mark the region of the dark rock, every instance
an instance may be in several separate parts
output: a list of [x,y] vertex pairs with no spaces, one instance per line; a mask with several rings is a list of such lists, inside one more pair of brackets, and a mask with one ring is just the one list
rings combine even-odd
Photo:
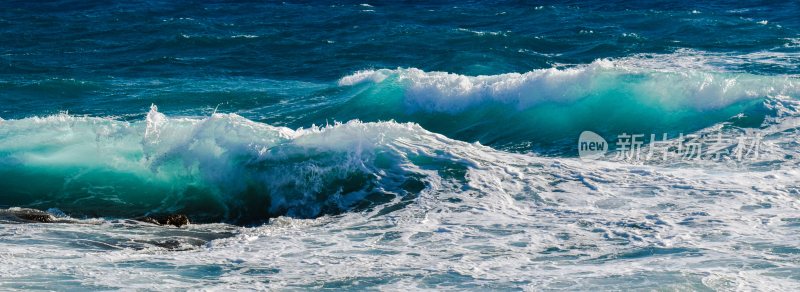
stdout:
[[45,223],[51,223],[55,222],[55,217],[49,214],[36,214],[25,213],[21,214],[17,214],[16,216],[20,218],[25,220],[38,222]]
[[170,225],[180,227],[190,224],[188,217],[186,215],[178,214],[170,214],[168,215],[154,216],[150,216],[142,217],[134,219],[135,220],[148,223],[159,225]]
[[56,217],[46,212],[34,209],[22,208],[12,208],[8,209],[0,210],[0,219],[3,219],[12,221],[28,223],[32,222],[45,223],[53,223],[58,221]]

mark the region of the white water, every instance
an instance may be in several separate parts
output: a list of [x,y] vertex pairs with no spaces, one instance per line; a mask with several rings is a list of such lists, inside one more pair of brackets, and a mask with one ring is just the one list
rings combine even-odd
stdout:
[[[477,144],[452,140],[412,123],[350,121],[344,124],[295,130],[253,122],[233,114],[217,114],[204,118],[167,117],[153,108],[144,122],[129,122],[63,115],[17,120],[0,120],[2,168],[16,174],[54,174],[67,178],[54,194],[62,200],[80,190],[97,197],[114,194],[109,200],[130,209],[138,195],[148,195],[163,211],[175,210],[187,187],[210,188],[217,205],[227,210],[254,203],[236,195],[250,186],[263,186],[274,198],[268,208],[297,208],[286,214],[312,217],[331,204],[345,210],[376,192],[394,195],[380,205],[312,219],[274,218],[267,224],[247,228],[223,224],[194,224],[184,228],[160,227],[119,219],[73,218],[71,223],[37,224],[0,224],[0,288],[100,289],[305,289],[312,288],[459,289],[596,290],[600,289],[757,290],[800,290],[800,192],[798,172],[800,112],[796,77],[755,75],[702,67],[745,59],[680,51],[669,58],[634,57],[567,68],[488,76],[470,76],[408,69],[363,71],[340,79],[341,87],[369,83],[402,86],[405,105],[426,111],[452,113],[492,101],[524,108],[543,101],[570,102],[595,92],[621,90],[634,95],[674,102],[678,108],[713,109],[741,100],[764,97],[764,108],[768,113],[761,126],[745,129],[763,136],[759,161],[583,162],[576,158],[510,153]],[[355,192],[340,192],[323,189],[337,179],[350,177],[353,173],[367,174]],[[722,121],[695,133],[742,132],[731,121]],[[403,192],[404,177],[418,177],[425,187],[421,192]],[[120,181],[150,193],[120,196],[124,189],[106,188]],[[17,186],[38,185],[38,181],[21,181]],[[607,80],[622,82],[605,88]]]
[[[400,166],[408,172],[425,174],[426,189],[409,205],[384,215],[377,209],[304,220],[281,217],[266,225],[248,228],[219,225],[195,225],[188,228],[206,234],[234,229],[235,236],[214,240],[185,251],[170,251],[154,245],[143,248],[101,248],[105,245],[119,246],[124,239],[159,240],[176,237],[168,232],[159,235],[147,227],[97,220],[82,224],[47,224],[1,225],[0,271],[6,288],[41,285],[65,289],[78,284],[105,289],[121,288],[162,289],[203,288],[236,289],[336,287],[348,289],[370,286],[392,289],[423,288],[464,288],[481,289],[523,287],[530,289],[599,289],[611,284],[620,289],[737,289],[800,290],[799,258],[800,193],[796,160],[782,158],[787,154],[797,154],[796,134],[769,134],[796,130],[796,105],[788,102],[778,105],[786,115],[774,117],[764,132],[769,168],[753,162],[736,166],[683,165],[679,167],[603,162],[584,162],[570,158],[548,158],[502,152],[484,146],[451,140],[415,126],[390,123],[345,124],[319,132],[324,141],[351,141],[354,133],[344,129],[369,129],[386,148],[410,157],[420,154],[454,163],[434,167],[410,160]],[[468,167],[464,179],[445,170],[456,165]]]
[[405,90],[404,103],[411,110],[434,112],[456,113],[488,103],[495,103],[511,105],[519,109],[526,109],[545,102],[553,102],[567,104],[589,97],[601,95],[620,96],[634,96],[641,99],[646,103],[658,104],[672,109],[690,108],[704,110],[721,108],[743,100],[783,95],[800,96],[800,83],[796,76],[765,76],[739,72],[729,69],[746,64],[756,64],[776,66],[793,66],[791,61],[780,63],[783,59],[792,60],[792,55],[781,56],[757,54],[731,56],[686,50],[681,50],[672,54],[662,55],[646,54],[617,59],[600,59],[588,64],[536,70],[523,73],[510,73],[494,75],[469,76],[445,72],[428,72],[415,68],[363,70],[341,78],[337,83],[341,86],[350,86],[366,83],[380,84],[392,80]]

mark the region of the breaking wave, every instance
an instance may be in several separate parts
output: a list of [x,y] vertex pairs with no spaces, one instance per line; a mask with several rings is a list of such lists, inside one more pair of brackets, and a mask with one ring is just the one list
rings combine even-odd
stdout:
[[555,144],[569,144],[583,130],[592,130],[608,136],[633,131],[648,133],[687,133],[727,121],[746,127],[759,127],[770,111],[765,105],[768,100],[800,97],[800,81],[794,76],[769,76],[740,72],[732,68],[714,67],[720,64],[738,64],[744,56],[723,58],[719,56],[679,52],[671,55],[643,55],[620,59],[601,59],[589,64],[496,75],[470,76],[444,72],[428,72],[414,68],[385,69],[360,71],[339,79],[338,86],[352,90],[352,98],[335,112],[344,120],[355,118],[370,120],[392,119],[415,122],[432,131],[458,139],[513,149],[527,149],[537,145],[552,149]]
[[59,115],[2,121],[0,129],[0,165],[2,200],[9,204],[44,209],[56,207],[74,216],[105,216],[128,217],[157,212],[185,213],[200,221],[224,220],[239,223],[259,222],[280,215],[306,218],[353,209],[371,210],[378,206],[392,206],[391,202],[403,204],[425,187],[424,176],[411,161],[422,159],[426,161],[449,160],[445,155],[418,151],[413,145],[424,145],[426,139],[446,139],[424,130],[416,124],[351,122],[328,126],[294,130],[254,122],[234,114],[218,114],[205,118],[169,118],[153,107],[143,122],[125,122],[102,118]]

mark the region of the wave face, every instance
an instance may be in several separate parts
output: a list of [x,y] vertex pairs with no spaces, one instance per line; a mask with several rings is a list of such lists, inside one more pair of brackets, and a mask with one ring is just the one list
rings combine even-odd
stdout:
[[[251,120],[295,129],[358,119],[367,122],[395,121],[416,123],[428,130],[462,141],[475,142],[505,150],[563,155],[572,154],[571,143],[582,131],[589,130],[599,133],[608,139],[625,132],[687,134],[723,122],[747,128],[759,127],[766,117],[775,114],[768,105],[773,100],[800,97],[800,82],[795,70],[797,53],[773,52],[729,54],[686,49],[680,49],[667,54],[636,54],[628,57],[599,59],[587,64],[557,65],[525,72],[490,75],[473,75],[409,68],[361,70],[332,81],[290,81],[229,77],[211,80],[134,78],[130,79],[76,79],[10,80],[0,86],[14,97],[9,104],[10,114],[1,116],[11,119],[25,119],[27,111],[56,114],[53,109],[69,108],[73,114],[107,117],[130,121],[144,119],[150,102],[158,104],[164,113],[179,116],[208,116],[216,112],[232,112]],[[784,68],[781,74],[768,74],[754,68]],[[116,96],[131,108],[119,108],[108,96]]]
[[339,112],[345,112],[344,116],[371,119],[393,119],[414,121],[433,131],[463,140],[474,141],[507,149],[517,149],[541,146],[552,149],[555,144],[571,144],[581,131],[590,130],[609,136],[633,131],[643,133],[690,133],[718,123],[738,120],[733,117],[742,114],[751,118],[746,122],[739,121],[739,126],[758,127],[769,112],[763,103],[769,99],[800,96],[800,80],[792,76],[765,76],[738,72],[710,71],[699,62],[688,68],[681,65],[690,55],[703,56],[689,52],[680,52],[672,55],[640,56],[615,60],[598,60],[590,64],[559,69],[555,68],[497,75],[468,76],[444,72],[426,72],[415,68],[391,70],[387,69],[360,71],[342,78],[337,82],[340,86],[352,88],[354,97]]
[[169,118],[158,112],[154,105],[144,121],[130,123],[106,119],[63,115],[4,121],[0,130],[0,172],[3,204],[47,208],[55,206],[75,216],[133,217],[151,213],[185,213],[201,221],[257,222],[282,215],[304,218],[337,213],[354,208],[363,209],[410,198],[423,187],[422,174],[407,166],[411,156],[436,160],[435,156],[407,153],[398,139],[413,139],[416,134],[431,135],[413,124],[351,122],[327,127],[295,130],[252,122],[234,114],[216,114],[207,118]]
[[[515,153],[455,140],[425,130],[416,124],[351,122],[327,127],[294,130],[253,122],[232,114],[218,114],[205,118],[170,118],[152,108],[144,121],[130,122],[65,115],[2,121],[1,144],[3,181],[4,200],[37,207],[58,206],[54,214],[122,216],[158,210],[187,212],[194,217],[220,212],[212,218],[246,224],[259,216],[288,215],[246,229],[220,224],[194,224],[184,229],[144,226],[120,220],[87,219],[70,224],[0,224],[8,248],[0,251],[7,259],[0,272],[24,278],[35,272],[52,277],[62,276],[62,267],[79,267],[83,280],[100,287],[118,287],[120,280],[97,276],[108,270],[121,274],[135,270],[124,282],[143,282],[148,289],[173,280],[175,268],[182,270],[178,276],[221,288],[249,288],[252,276],[277,278],[262,288],[282,287],[313,288],[334,278],[339,286],[354,287],[365,281],[376,286],[401,289],[408,276],[400,271],[437,268],[415,286],[449,285],[457,280],[474,289],[526,286],[561,287],[566,280],[579,280],[569,287],[593,289],[610,285],[635,289],[643,283],[618,280],[622,276],[656,281],[658,286],[726,288],[734,285],[792,290],[798,283],[771,279],[794,274],[797,252],[798,175],[800,100],[786,99],[766,103],[775,112],[759,130],[764,137],[765,157],[760,161],[731,166],[723,163],[685,163],[681,165],[637,165],[605,161],[586,163],[576,159]],[[311,250],[332,269],[307,269],[308,254]],[[18,269],[33,260],[58,264],[59,269],[41,268]],[[204,280],[220,273],[232,280],[222,283]],[[64,253],[70,259],[52,258],[52,249]],[[530,270],[541,262],[554,269]],[[526,277],[546,275],[541,281],[527,282]],[[745,275],[741,268],[729,269],[732,263],[747,265]],[[491,284],[482,283],[484,278],[497,279]],[[311,219],[302,217],[340,213]]]
[[[29,289],[77,291],[142,290],[458,290],[576,290],[580,291],[695,290],[800,291],[800,69],[800,1],[553,1],[533,5],[528,1],[297,1],[51,1],[0,1],[0,291]],[[616,160],[613,147],[622,133],[647,134],[757,136],[758,159]],[[584,130],[599,133],[613,148],[596,161],[577,158],[576,139]],[[179,213],[188,215],[192,225],[160,226],[131,218]],[[713,144],[723,151],[740,149],[733,139]]]
[[[618,59],[603,59],[587,64],[496,75],[469,76],[443,72],[428,72],[413,68],[367,70],[348,75],[329,85],[300,82],[271,82],[247,84],[237,81],[190,84],[159,84],[157,88],[207,88],[213,94],[232,84],[276,97],[258,110],[232,114],[209,113],[204,117],[168,117],[153,106],[146,114],[100,118],[58,114],[50,116],[4,120],[0,129],[0,168],[3,205],[47,209],[55,206],[75,216],[132,217],[155,213],[187,213],[195,220],[253,224],[281,215],[305,219],[354,210],[394,209],[408,203],[433,182],[429,171],[464,173],[466,168],[439,150],[433,152],[425,143],[446,138],[487,145],[496,149],[559,157],[575,157],[575,138],[584,130],[596,131],[612,142],[621,133],[678,135],[719,131],[737,133],[757,131],[786,138],[797,113],[794,109],[800,86],[796,76],[787,75],[771,76],[721,69],[718,64],[732,64],[746,56],[723,56],[692,51],[681,51],[666,55],[641,55]],[[79,91],[103,90],[108,84],[57,80],[18,87],[34,90],[68,86]],[[779,166],[783,160],[777,153],[794,156],[792,148],[772,147]],[[277,126],[247,119],[264,111],[273,113],[258,120],[266,122],[281,120]],[[285,99],[286,91],[311,97],[299,99]],[[329,121],[351,121],[322,127],[312,125]],[[148,88],[144,81],[132,83],[135,89]],[[312,126],[291,130],[288,126],[308,124]],[[160,99],[173,106],[172,95]]]

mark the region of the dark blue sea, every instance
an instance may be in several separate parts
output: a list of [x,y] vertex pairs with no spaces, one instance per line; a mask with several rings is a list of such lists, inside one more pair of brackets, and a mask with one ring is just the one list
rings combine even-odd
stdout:
[[[508,290],[716,291],[741,290],[787,291],[800,289],[800,7],[799,1],[418,1],[252,1],[3,1],[0,5],[0,290]],[[135,219],[184,214],[192,224],[175,228]],[[584,138],[602,142],[603,151],[589,157]]]

